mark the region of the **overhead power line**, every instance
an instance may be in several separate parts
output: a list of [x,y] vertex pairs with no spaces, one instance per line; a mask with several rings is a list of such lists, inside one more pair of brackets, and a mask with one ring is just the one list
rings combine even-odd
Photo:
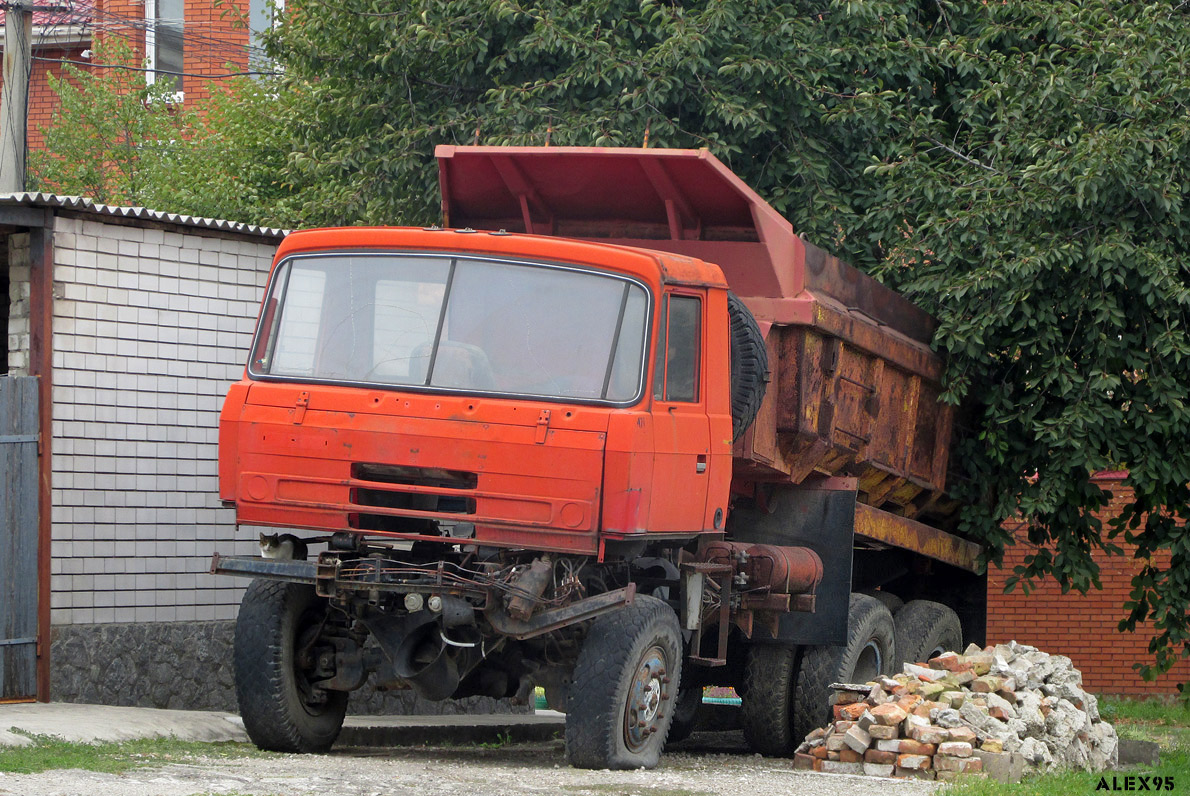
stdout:
[[263,71],[255,70],[221,73],[195,73],[171,71],[141,67],[136,67],[123,64],[102,64],[62,58],[53,58],[37,56],[33,56],[34,60],[44,61],[56,63],[64,63],[101,68],[118,69],[146,73],[158,73],[170,76],[174,75],[186,77],[220,79],[242,76],[273,76],[280,73],[272,71]]

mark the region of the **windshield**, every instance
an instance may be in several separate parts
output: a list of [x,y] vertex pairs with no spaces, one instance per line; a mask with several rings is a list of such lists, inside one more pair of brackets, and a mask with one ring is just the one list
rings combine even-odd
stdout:
[[330,254],[293,258],[281,264],[274,275],[248,368],[253,375],[287,379],[430,388],[626,403],[641,395],[648,298],[642,285],[617,276],[556,266],[417,254]]

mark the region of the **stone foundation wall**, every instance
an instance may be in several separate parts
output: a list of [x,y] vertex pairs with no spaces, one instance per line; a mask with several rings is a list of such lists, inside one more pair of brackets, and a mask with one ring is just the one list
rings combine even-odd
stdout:
[[[177,709],[237,711],[232,670],[233,621],[198,621],[190,622],[113,623],[54,626],[52,636],[51,659],[51,697],[54,701]],[[435,702],[424,700],[411,691],[377,692],[367,686],[353,693],[348,709],[350,714],[443,714],[528,712],[528,707],[516,708],[507,701],[481,697]]]

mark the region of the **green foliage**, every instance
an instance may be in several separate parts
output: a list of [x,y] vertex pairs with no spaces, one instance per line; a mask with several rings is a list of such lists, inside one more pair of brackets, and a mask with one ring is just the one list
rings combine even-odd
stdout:
[[[146,84],[144,72],[110,67],[87,72],[65,64],[63,79],[50,78],[50,87],[58,96],[61,104],[50,126],[43,129],[46,149],[30,152],[30,189],[82,195],[103,203],[145,206],[193,215],[225,218],[259,224],[282,225],[274,210],[277,197],[286,191],[279,176],[290,144],[285,128],[277,123],[282,99],[271,80],[240,79],[212,89],[209,97],[189,111],[178,106],[169,80]],[[133,53],[122,41],[105,39],[95,48],[95,63],[133,65]]]
[[[174,148],[189,117],[171,106],[172,84],[166,80],[146,85],[144,72],[115,68],[86,72],[66,63],[61,78],[49,76],[50,88],[57,94],[61,103],[53,124],[43,130],[46,149],[29,152],[29,189],[83,195],[101,203],[143,205],[153,196],[155,163]],[[129,46],[117,38],[96,44],[95,60],[99,63],[135,66],[135,58]]]
[[[886,201],[866,222],[888,250],[875,272],[935,313],[941,321],[934,345],[950,357],[949,398],[968,401],[970,431],[955,450],[964,473],[953,488],[967,504],[963,528],[997,548],[1006,541],[1001,521],[1018,513],[1030,520],[1029,542],[1040,546],[1015,573],[1021,579],[1052,573],[1065,589],[1098,587],[1098,570],[1088,555],[1098,547],[1115,552],[1114,537],[1135,543],[1142,563],[1122,626],[1131,629],[1149,619],[1158,632],[1150,648],[1161,671],[1189,653],[1190,535],[1178,524],[1188,512],[1190,414],[1184,401],[1190,377],[1187,209],[1182,200],[1190,173],[1190,120],[1179,110],[1190,98],[1185,57],[1190,48],[1186,8],[1100,0],[1089,3],[944,4],[946,18],[902,42],[902,48],[920,53],[931,92],[904,90],[861,98],[871,115],[901,132],[894,151],[870,168]],[[1109,498],[1088,476],[1096,470],[1126,466],[1135,496],[1120,522],[1106,532],[1090,513]]]
[[281,176],[289,145],[285,128],[277,123],[282,100],[271,80],[240,78],[223,87],[213,87],[209,98],[189,118],[184,145],[172,149],[155,163],[152,176],[152,207],[198,216],[213,217],[280,227],[294,225],[298,220],[279,216],[276,207],[278,200],[288,193]]
[[[289,119],[296,143],[285,171],[296,190],[284,203],[287,215],[312,223],[423,223],[438,220],[434,145],[452,143],[641,146],[708,147],[740,172],[803,231],[829,244],[839,238],[840,215],[846,226],[870,199],[849,190],[871,151],[846,128],[823,120],[820,79],[838,67],[857,72],[862,53],[831,54],[817,40],[823,25],[797,6],[773,2],[676,3],[630,0],[531,3],[508,0],[422,0],[394,7],[379,0],[353,0],[345,3],[308,3],[270,38],[270,51],[284,66],[284,83],[300,110]],[[838,34],[868,27],[867,18],[849,21]]]

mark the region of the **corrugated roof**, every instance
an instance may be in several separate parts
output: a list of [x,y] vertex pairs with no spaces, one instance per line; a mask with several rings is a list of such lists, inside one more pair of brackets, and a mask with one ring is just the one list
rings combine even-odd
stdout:
[[281,239],[287,234],[287,230],[216,219],[171,213],[140,207],[120,206],[97,203],[88,198],[77,196],[67,196],[38,192],[23,192],[19,193],[0,193],[0,205],[69,209],[104,216],[162,222],[207,229]]

